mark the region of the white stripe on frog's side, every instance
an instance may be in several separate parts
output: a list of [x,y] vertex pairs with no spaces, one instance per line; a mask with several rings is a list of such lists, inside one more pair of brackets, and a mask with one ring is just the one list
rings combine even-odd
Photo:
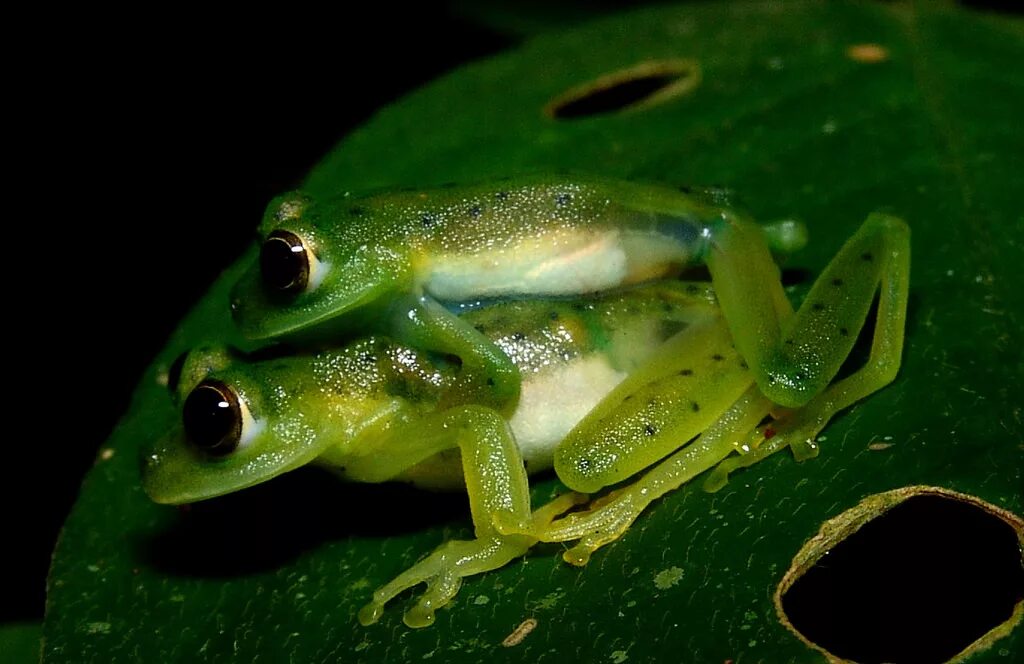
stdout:
[[429,259],[423,284],[426,291],[439,299],[454,301],[516,294],[563,295],[597,291],[617,286],[625,280],[627,269],[626,256],[618,241],[617,230],[595,233],[568,233],[529,239],[510,247],[497,247],[488,252],[480,251],[471,255],[443,254]]
[[457,301],[513,295],[544,296],[572,295],[600,291],[656,276],[670,265],[686,262],[689,253],[683,243],[658,233],[623,233],[618,230],[567,230],[524,240],[513,246],[498,246],[489,251],[477,251],[471,255],[448,253],[425,258],[417,271],[425,291],[440,300]]
[[627,374],[614,369],[603,354],[593,354],[578,358],[565,365],[557,366],[524,376],[518,406],[508,422],[529,471],[533,472],[552,467],[554,451],[558,444]]

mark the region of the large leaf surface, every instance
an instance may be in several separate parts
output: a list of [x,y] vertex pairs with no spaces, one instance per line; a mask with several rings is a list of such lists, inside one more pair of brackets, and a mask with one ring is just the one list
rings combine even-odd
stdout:
[[[597,553],[584,570],[563,564],[557,547],[540,547],[524,561],[467,581],[452,609],[440,612],[435,627],[414,632],[401,625],[402,602],[393,605],[379,625],[361,629],[353,617],[370,592],[445,539],[469,533],[464,499],[393,488],[346,486],[308,470],[182,513],[149,503],[138,484],[138,449],[170,427],[175,414],[158,379],[175,355],[201,341],[231,335],[225,293],[238,267],[230,269],[191,313],[141,382],[131,410],[104,448],[64,529],[51,570],[44,653],[48,662],[212,660],[267,661],[477,661],[488,656],[527,661],[814,661],[820,658],[779,624],[770,597],[795,552],[824,522],[873,493],[923,483],[972,494],[1019,515],[1022,511],[1022,336],[1024,143],[1019,114],[1024,105],[1024,48],[1020,24],[948,10],[833,3],[735,4],[649,9],[535,39],[514,52],[462,68],[388,108],[343,142],[307,179],[314,193],[432,184],[565,168],[674,183],[726,183],[761,219],[795,215],[809,222],[813,243],[787,265],[816,273],[870,211],[885,207],[907,218],[913,230],[911,297],[904,367],[894,384],[837,418],[824,432],[821,457],[799,464],[783,453],[736,475],[720,494],[688,486],[655,504],[619,542]],[[644,111],[557,122],[541,113],[546,103],[567,89],[622,67],[662,57],[699,60],[703,81],[692,93]],[[1021,627],[976,660],[1009,661],[1024,654]],[[518,646],[503,649],[502,640],[529,616],[539,624]],[[879,63],[849,56],[855,44],[881,44],[887,56]],[[534,499],[552,496],[556,480],[538,482]]]

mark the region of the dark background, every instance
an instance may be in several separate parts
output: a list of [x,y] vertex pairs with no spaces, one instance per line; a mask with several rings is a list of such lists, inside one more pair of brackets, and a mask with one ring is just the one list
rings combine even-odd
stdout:
[[299,185],[304,174],[342,137],[384,105],[463,62],[508,48],[516,40],[452,16],[443,3],[423,3],[411,10],[378,5],[338,19],[281,10],[260,15],[217,16],[176,10],[146,16],[60,16],[60,25],[43,28],[46,17],[32,27],[46,34],[46,46],[22,55],[24,67],[15,72],[19,94],[7,94],[6,106],[20,115],[10,140],[18,149],[7,154],[18,170],[5,221],[8,351],[8,457],[2,464],[4,552],[0,622],[41,619],[49,557],[61,525],[98,448],[127,408],[133,388],[178,321],[219,273],[247,248],[266,203],[276,194]]

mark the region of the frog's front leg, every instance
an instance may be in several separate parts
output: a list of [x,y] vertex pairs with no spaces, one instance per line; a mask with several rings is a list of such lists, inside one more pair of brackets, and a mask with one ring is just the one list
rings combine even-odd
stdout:
[[451,398],[458,402],[470,401],[495,408],[508,415],[517,403],[520,387],[520,375],[512,361],[497,345],[465,321],[457,317],[427,294],[400,297],[390,308],[391,328],[399,340],[419,349],[448,354],[459,358],[462,364],[459,385],[451,391]]
[[[905,223],[896,217],[875,212],[844,245],[816,281],[801,308],[794,314],[784,295],[778,272],[758,227],[740,218],[730,219],[714,231],[707,262],[722,311],[740,354],[747,360],[763,393],[776,403],[788,407],[801,407],[826,389],[849,354],[881,283],[883,294],[893,291],[895,281],[902,280],[904,291],[909,270],[909,231]],[[902,328],[906,307],[896,304],[879,311],[879,324]]]
[[[475,540],[446,542],[431,554],[374,592],[372,601],[359,612],[359,621],[366,626],[378,620],[386,603],[403,591],[420,583],[428,585],[413,608],[406,612],[404,620],[409,627],[423,627],[432,624],[435,610],[451,601],[458,591],[462,578],[501,567],[517,557],[524,555],[538,540],[528,535],[501,535],[494,526],[496,520],[515,523],[528,521],[530,517],[528,482],[521,456],[504,419],[493,409],[467,405],[413,422],[392,432],[382,444],[382,449],[400,449],[411,440],[426,441],[422,444],[416,442],[416,452],[408,457],[407,468],[436,452],[456,446],[460,449],[464,474],[476,536]],[[377,478],[374,470],[360,469],[357,464],[348,470],[364,476]],[[400,466],[390,466],[385,474],[393,474]],[[366,466],[374,465],[373,459],[366,459]]]

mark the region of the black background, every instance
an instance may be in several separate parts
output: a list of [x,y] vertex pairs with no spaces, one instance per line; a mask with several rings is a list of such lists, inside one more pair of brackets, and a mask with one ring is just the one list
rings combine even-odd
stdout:
[[443,3],[420,3],[413,9],[378,6],[332,18],[290,10],[217,16],[180,9],[152,10],[146,16],[85,14],[36,17],[23,28],[41,38],[17,56],[5,105],[16,117],[6,153],[17,174],[9,180],[4,271],[8,393],[7,457],[2,463],[4,554],[0,622],[42,617],[46,574],[55,538],[97,450],[128,406],[131,391],[178,321],[222,270],[245,249],[271,196],[298,185],[307,170],[350,130],[405,93],[463,62],[508,48],[514,40],[452,16]]

